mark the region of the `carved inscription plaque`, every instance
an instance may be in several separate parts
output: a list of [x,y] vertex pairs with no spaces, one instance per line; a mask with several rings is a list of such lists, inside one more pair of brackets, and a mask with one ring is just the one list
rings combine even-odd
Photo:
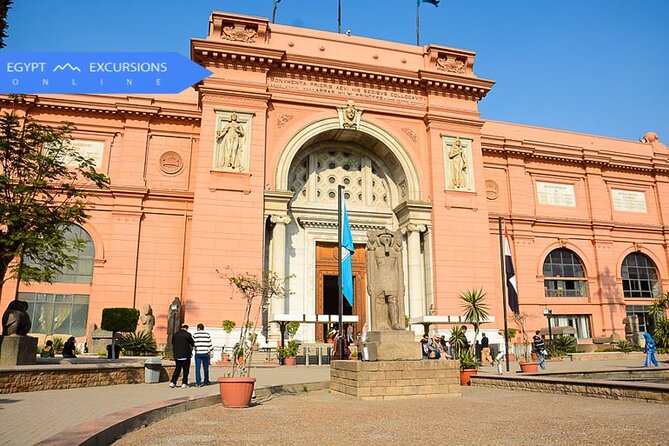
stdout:
[[574,185],[561,184],[557,183],[537,182],[536,185],[538,204],[571,207],[576,207],[574,188]]
[[645,199],[645,195],[643,192],[624,190],[616,189],[612,189],[612,194],[613,208],[617,211],[630,212],[647,213],[647,208]]
[[330,95],[356,100],[365,100],[380,101],[394,104],[403,105],[426,106],[426,98],[418,94],[414,94],[409,92],[396,90],[388,90],[355,85],[333,83],[315,80],[301,79],[281,77],[276,76],[268,79],[268,85],[269,89],[294,91],[308,93]]
[[[104,142],[100,141],[74,139],[69,141],[80,155],[86,158],[92,158],[94,161],[96,169],[102,167],[102,159],[104,148]],[[75,165],[75,160],[68,160],[65,162],[69,165]]]

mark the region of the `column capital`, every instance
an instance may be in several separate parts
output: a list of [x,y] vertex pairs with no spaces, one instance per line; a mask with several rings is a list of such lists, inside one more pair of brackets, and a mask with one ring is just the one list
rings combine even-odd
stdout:
[[292,219],[288,216],[284,215],[270,215],[270,221],[274,224],[282,224],[286,225],[290,223]]
[[419,233],[426,232],[427,228],[427,226],[423,224],[420,224],[410,223],[406,225],[401,229],[401,230],[403,234],[405,234],[411,232],[417,232]]

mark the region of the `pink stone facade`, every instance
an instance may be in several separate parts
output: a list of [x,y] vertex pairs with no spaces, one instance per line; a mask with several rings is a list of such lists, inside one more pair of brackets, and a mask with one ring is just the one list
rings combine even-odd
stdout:
[[[112,186],[95,200],[86,227],[95,247],[93,284],[21,284],[20,292],[89,294],[88,324],[98,323],[104,307],[152,305],[156,317],[155,336],[165,342],[168,306],[176,295],[182,299],[187,323],[218,327],[225,318],[241,322],[243,302],[217,272],[273,270],[288,277],[293,295],[286,302],[274,303],[264,320],[276,314],[318,314],[315,245],[336,240],[336,200],[328,200],[327,181],[353,180],[348,207],[356,245],[364,246],[366,230],[383,227],[402,230],[405,237],[405,278],[407,316],[461,314],[458,293],[476,286],[485,288],[495,321],[485,328],[497,330],[503,323],[497,219],[503,216],[511,238],[522,312],[528,314],[528,327],[535,330],[547,324],[541,311],[549,307],[555,315],[578,315],[587,320],[590,337],[625,333],[622,321],[629,305],[649,305],[651,298],[624,298],[621,267],[627,254],[639,252],[654,262],[659,290],[669,289],[669,150],[653,136],[642,143],[485,120],[477,108],[495,82],[475,76],[473,52],[432,45],[420,47],[271,24],[264,19],[213,12],[207,38],[191,40],[191,58],[215,73],[198,85],[178,95],[153,97],[89,96],[28,96],[22,109],[43,122],[72,121],[78,126],[73,138],[104,142],[100,170],[110,176]],[[546,296],[543,265],[548,253],[562,247],[576,254],[584,266],[587,291],[583,297]],[[226,142],[220,134],[234,112],[245,129],[239,144],[241,164],[233,169],[217,164]],[[457,139],[464,145],[464,167],[456,172],[450,155]],[[0,304],[3,309],[14,294],[16,283],[6,284]],[[305,328],[301,335],[305,341],[315,340],[315,333]],[[352,106],[357,116],[348,120],[345,107]],[[13,106],[5,99],[3,109]]]

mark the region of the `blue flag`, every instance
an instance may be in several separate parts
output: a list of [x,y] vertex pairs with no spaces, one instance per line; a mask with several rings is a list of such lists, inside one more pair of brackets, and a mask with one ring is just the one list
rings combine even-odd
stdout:
[[342,277],[342,292],[348,303],[353,307],[354,299],[354,293],[352,269],[352,261],[351,257],[354,252],[354,247],[345,201],[344,201],[343,206],[342,229],[342,240],[341,253],[342,265],[341,269]]
[[424,3],[428,3],[434,5],[434,6],[438,7],[440,0],[419,0],[422,1]]

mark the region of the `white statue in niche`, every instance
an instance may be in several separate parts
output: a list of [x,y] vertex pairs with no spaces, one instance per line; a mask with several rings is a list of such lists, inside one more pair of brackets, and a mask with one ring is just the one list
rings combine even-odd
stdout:
[[217,140],[221,145],[219,152],[219,157],[217,163],[218,167],[230,168],[234,170],[241,170],[241,155],[243,140],[245,134],[243,126],[238,121],[238,117],[236,113],[232,113],[229,121],[225,125],[217,134]]

